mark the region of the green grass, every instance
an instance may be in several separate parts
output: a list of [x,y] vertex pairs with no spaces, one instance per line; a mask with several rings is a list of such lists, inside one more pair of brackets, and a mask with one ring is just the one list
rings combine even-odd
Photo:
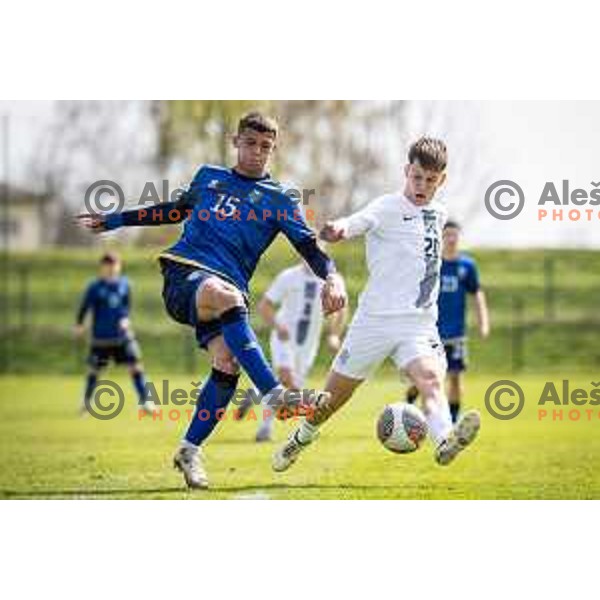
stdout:
[[[467,381],[469,404],[482,410],[483,424],[480,439],[448,469],[435,466],[430,443],[413,455],[399,456],[385,451],[375,439],[374,423],[382,406],[401,397],[401,387],[396,377],[384,370],[361,390],[345,410],[328,423],[321,438],[287,474],[274,474],[270,469],[270,455],[276,446],[253,444],[254,422],[224,422],[207,446],[207,464],[213,488],[209,491],[187,492],[178,474],[172,470],[170,460],[185,423],[138,421],[132,389],[123,372],[110,371],[127,393],[126,409],[112,422],[77,418],[76,409],[82,385],[82,378],[73,376],[28,377],[11,375],[0,378],[0,498],[160,498],[183,499],[256,498],[284,499],[483,498],[600,498],[600,472],[597,467],[600,450],[598,407],[593,422],[538,422],[537,402],[546,377],[537,375],[518,377],[527,398],[525,410],[513,421],[497,421],[484,410],[482,397],[489,384],[505,375],[470,374]],[[590,381],[599,379],[596,375],[572,377],[572,385],[590,389]],[[172,384],[189,390],[191,379],[183,375],[171,378]],[[276,441],[281,443],[291,425],[277,425]],[[565,372],[550,378],[557,382],[567,376]],[[311,382],[316,385],[323,381],[321,375]]]

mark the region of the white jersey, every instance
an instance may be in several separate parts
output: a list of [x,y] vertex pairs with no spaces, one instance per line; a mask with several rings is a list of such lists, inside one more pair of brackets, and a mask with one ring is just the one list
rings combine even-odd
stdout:
[[379,197],[358,212],[337,222],[344,228],[346,238],[366,234],[366,252],[369,280],[359,300],[359,309],[369,315],[423,316],[436,322],[441,259],[442,229],[447,217],[445,205],[435,200],[425,206],[416,206],[400,192]]
[[266,298],[280,307],[276,315],[276,321],[286,326],[290,333],[290,344],[293,350],[302,352],[308,361],[312,361],[317,352],[321,333],[323,319],[320,298],[323,282],[307,268],[302,265],[299,265],[285,270],[278,275],[265,294]]

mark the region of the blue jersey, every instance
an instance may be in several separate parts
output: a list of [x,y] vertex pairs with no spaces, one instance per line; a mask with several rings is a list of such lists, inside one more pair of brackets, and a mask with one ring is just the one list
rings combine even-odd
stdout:
[[460,254],[456,260],[443,260],[441,268],[440,293],[438,302],[439,306],[438,328],[440,336],[443,340],[462,337],[465,335],[466,324],[465,320],[466,308],[466,293],[474,294],[480,289],[478,270],[474,259],[466,255]]
[[120,277],[113,280],[98,279],[90,283],[84,295],[77,317],[77,323],[82,324],[88,311],[92,312],[93,323],[92,328],[93,341],[97,340],[105,342],[113,341],[117,343],[128,338],[129,334],[120,326],[120,321],[129,315],[130,299],[129,283],[126,277]]
[[241,175],[233,169],[213,166],[203,166],[196,175],[189,189],[189,210],[180,239],[160,256],[165,258],[201,267],[229,280],[244,292],[248,293],[248,285],[261,256],[267,249],[279,232],[283,233],[300,252],[304,243],[315,240],[315,235],[306,223],[300,202],[285,194],[286,189],[270,177],[254,179]]

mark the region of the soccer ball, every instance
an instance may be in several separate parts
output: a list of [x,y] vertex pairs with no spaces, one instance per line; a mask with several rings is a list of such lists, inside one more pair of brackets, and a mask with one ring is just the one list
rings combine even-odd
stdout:
[[385,406],[377,422],[377,437],[384,447],[393,452],[402,454],[416,451],[427,436],[428,429],[425,417],[416,406],[402,402]]

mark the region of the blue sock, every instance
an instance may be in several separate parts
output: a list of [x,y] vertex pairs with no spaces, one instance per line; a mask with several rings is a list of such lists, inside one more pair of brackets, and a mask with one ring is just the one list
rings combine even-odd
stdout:
[[132,374],[132,378],[134,386],[139,398],[139,402],[141,405],[144,401],[147,393],[145,375],[143,371],[137,371]]
[[186,441],[198,446],[209,436],[221,418],[219,410],[224,411],[235,392],[239,376],[226,373],[213,368],[210,376],[204,385],[197,399],[196,411],[185,436]]
[[271,367],[267,361],[257,338],[249,323],[247,308],[237,306],[226,311],[221,315],[222,331],[226,344],[254,384],[262,394],[266,394],[280,384]]
[[86,380],[85,390],[84,397],[86,404],[90,401],[97,382],[97,373],[88,373]]
[[457,421],[460,409],[460,403],[449,403],[449,408],[451,416],[452,422],[452,423],[456,423]]

